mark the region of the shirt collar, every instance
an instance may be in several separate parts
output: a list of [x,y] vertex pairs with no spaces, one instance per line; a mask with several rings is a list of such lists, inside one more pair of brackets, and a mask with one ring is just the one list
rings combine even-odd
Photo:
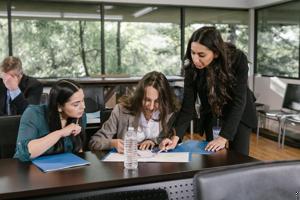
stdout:
[[[139,124],[143,126],[144,127],[146,127],[148,123],[148,122],[145,117],[143,113],[141,113],[140,120],[139,119]],[[152,118],[148,121],[151,122],[149,121],[154,121],[159,119],[160,112],[158,110],[156,111],[152,114]]]

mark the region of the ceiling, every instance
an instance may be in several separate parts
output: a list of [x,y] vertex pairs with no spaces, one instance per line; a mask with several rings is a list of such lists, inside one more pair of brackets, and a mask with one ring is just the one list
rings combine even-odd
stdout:
[[[22,0],[12,2],[12,17],[31,17],[52,18],[70,20],[76,19],[95,20],[100,20],[100,10],[99,1],[71,0],[63,0],[59,1],[47,0],[32,1]],[[131,22],[146,22],[169,23],[173,23],[180,24],[180,6],[167,6],[160,4],[149,4],[146,5],[140,4],[148,2],[155,3],[156,0],[148,1],[139,0],[139,4],[133,4],[134,0],[126,0],[127,4],[122,4],[122,0],[105,0],[104,12],[105,18],[116,21]],[[249,24],[248,9],[232,9],[222,6],[222,4],[230,5],[233,1],[249,5],[249,3],[254,4],[258,1],[256,0],[185,0],[186,4],[197,3],[201,5],[209,2],[214,5],[218,5],[218,8],[212,6],[208,7],[198,7],[185,5],[186,9],[186,15],[185,20],[186,24],[202,23],[213,24]],[[268,17],[274,19],[273,21],[284,21],[291,20],[291,14],[295,12],[295,16],[299,16],[300,1],[294,1],[295,6],[284,6],[284,4],[280,6],[271,7],[269,12],[267,13]],[[269,4],[267,5],[287,1],[285,0],[259,0],[260,3]],[[182,0],[164,0],[163,2],[176,3],[184,4]],[[221,7],[225,9],[219,9]]]
[[[168,5],[189,6],[213,7],[224,8],[240,8],[244,9],[255,8],[276,4],[289,1],[293,1],[291,0],[60,0],[60,2],[72,2],[76,1],[85,2],[97,2],[118,3],[124,3],[129,4],[127,3],[140,4],[147,4]],[[56,1],[54,0],[39,0],[42,1]]]

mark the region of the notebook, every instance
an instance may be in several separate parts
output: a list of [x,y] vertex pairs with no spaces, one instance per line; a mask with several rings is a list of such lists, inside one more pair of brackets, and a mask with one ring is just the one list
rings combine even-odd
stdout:
[[79,166],[88,165],[90,164],[90,162],[83,159],[78,156],[71,153],[61,153],[63,154],[58,154],[43,156],[33,159],[32,162],[35,165],[44,172],[48,172],[55,171],[63,169],[75,167]]

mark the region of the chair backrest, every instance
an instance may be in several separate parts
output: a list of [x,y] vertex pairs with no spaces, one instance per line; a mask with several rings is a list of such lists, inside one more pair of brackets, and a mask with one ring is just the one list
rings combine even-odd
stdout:
[[163,189],[150,189],[148,190],[140,190],[124,191],[109,193],[102,194],[96,195],[92,195],[85,198],[76,198],[72,200],[166,200],[170,199],[168,197],[167,191]]
[[49,99],[49,95],[50,94],[46,93],[43,92],[41,96],[40,103],[41,104],[48,104]]
[[109,118],[111,114],[112,110],[112,108],[106,108],[102,110],[101,109],[100,116],[100,128],[102,127],[103,123],[105,123]]
[[110,108],[105,108],[100,111],[100,124],[97,124],[96,126],[93,124],[87,124],[87,127],[85,131],[86,131],[86,141],[87,141],[85,146],[84,149],[87,150],[89,149],[88,144],[90,140],[90,139],[102,126],[105,121],[107,121],[110,116],[110,115],[112,111],[112,109]]
[[86,105],[85,111],[86,113],[90,113],[95,112],[101,110],[105,107],[104,96],[104,88],[100,86],[94,85],[85,85],[84,84],[83,89],[85,96],[85,107]]
[[297,191],[299,196],[300,181],[299,177],[300,171],[300,160],[296,161],[276,161],[267,163],[261,162],[243,165],[239,165],[231,167],[225,167],[213,170],[204,171],[197,173],[194,177],[194,190],[196,199],[201,200],[214,200],[218,199],[227,200],[270,200],[297,199]]
[[282,105],[282,108],[287,109],[293,110],[299,112],[300,112],[300,84],[288,84],[286,88],[284,97]]
[[15,116],[1,116],[0,119],[0,145],[0,158],[12,158],[15,152],[16,143],[18,132],[20,121],[21,116],[19,115]]
[[172,89],[173,87],[174,93],[179,103],[182,103],[183,98],[184,88],[180,86],[173,86]]

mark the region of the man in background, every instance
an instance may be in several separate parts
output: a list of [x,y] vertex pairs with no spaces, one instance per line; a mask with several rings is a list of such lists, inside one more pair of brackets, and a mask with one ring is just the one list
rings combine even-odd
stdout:
[[0,66],[0,116],[7,115],[21,115],[29,104],[39,104],[43,88],[42,84],[36,79],[23,74],[22,64],[21,60],[17,57],[9,56],[3,60]]

